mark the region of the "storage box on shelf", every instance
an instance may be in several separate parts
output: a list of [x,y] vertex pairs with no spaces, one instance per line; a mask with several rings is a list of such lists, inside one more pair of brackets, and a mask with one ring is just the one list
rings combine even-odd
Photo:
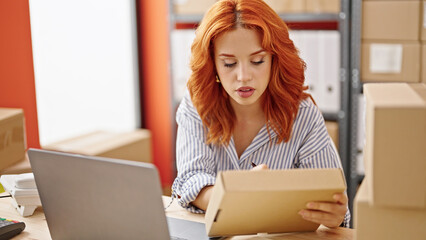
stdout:
[[361,70],[362,68],[361,77],[363,82],[419,82],[420,78],[420,64],[421,54],[420,45],[417,41],[395,42],[389,42],[378,40],[372,41],[368,40],[364,40],[362,44],[361,55]]
[[279,14],[286,13],[302,13],[306,12],[306,4],[305,0],[265,0],[265,4],[266,3],[275,11]]
[[91,133],[81,136],[69,139],[43,146],[43,149],[81,154],[93,156],[98,156],[112,158],[145,162],[152,162],[151,147],[151,134],[149,130],[143,129],[139,129],[134,131],[120,133],[101,131]]
[[23,160],[25,157],[26,144],[25,137],[24,114],[22,109],[10,108],[0,108],[0,171],[18,162]]
[[361,81],[366,82],[420,82],[421,45],[420,40],[421,13],[420,8],[423,2],[414,0],[408,1],[382,0],[371,0],[362,2],[362,41],[361,64]]
[[340,4],[341,0],[306,0],[306,12],[311,13],[339,13],[341,8]]

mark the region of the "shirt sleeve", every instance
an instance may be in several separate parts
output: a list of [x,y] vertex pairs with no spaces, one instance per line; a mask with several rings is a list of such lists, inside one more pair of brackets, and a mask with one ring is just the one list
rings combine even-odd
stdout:
[[203,213],[205,212],[189,203],[195,200],[199,193],[205,186],[214,185],[216,177],[216,165],[211,147],[205,143],[206,130],[201,121],[187,94],[182,101],[177,111],[176,118],[178,126],[176,146],[176,158],[178,174],[172,186],[173,194],[178,197],[178,202],[181,206],[194,213]]
[[[307,106],[301,107],[298,117],[300,122],[295,128],[302,126],[300,131],[304,131],[305,137],[299,149],[296,164],[300,168],[338,168],[342,169],[341,161],[338,153],[326,129],[324,119],[320,111],[315,105],[312,104]],[[348,208],[342,224],[343,227],[350,227],[350,222],[351,216]]]

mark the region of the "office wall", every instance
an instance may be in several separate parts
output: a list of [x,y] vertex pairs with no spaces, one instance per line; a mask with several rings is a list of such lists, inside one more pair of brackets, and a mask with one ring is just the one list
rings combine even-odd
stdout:
[[29,0],[35,80],[36,86],[37,108],[39,123],[40,142],[42,146],[65,139],[97,130],[118,131],[130,131],[140,126],[138,55],[137,50],[137,36],[136,5],[135,0],[77,0],[67,1],[45,0]]
[[173,168],[174,164],[174,145],[172,123],[173,123],[171,106],[172,106],[171,94],[170,73],[169,69],[170,59],[168,11],[168,1],[140,0],[138,8],[139,14],[139,25],[140,53],[142,61],[140,65],[143,70],[141,76],[143,84],[142,96],[144,121],[144,126],[152,131],[153,154],[154,162],[159,169],[161,174],[161,178],[164,188],[170,186],[174,177],[174,172]]
[[35,90],[33,67],[29,13],[28,0],[1,0],[0,3],[0,107],[24,108],[27,143],[27,147],[40,148],[39,140]]
[[[168,21],[167,15],[168,8],[167,1],[138,0],[138,28],[140,61],[139,67],[146,70],[140,73],[143,86],[140,85],[144,112],[144,127],[152,130],[153,152],[154,162],[159,169],[163,186],[170,186],[173,180],[174,173],[173,169],[174,161],[173,157],[174,145],[171,122],[173,122],[170,108],[171,104],[170,74],[168,66],[169,60]],[[33,64],[29,7],[29,0],[0,0],[0,107],[15,107],[24,108],[26,120],[26,126],[28,147],[40,148],[39,138],[36,99]]]

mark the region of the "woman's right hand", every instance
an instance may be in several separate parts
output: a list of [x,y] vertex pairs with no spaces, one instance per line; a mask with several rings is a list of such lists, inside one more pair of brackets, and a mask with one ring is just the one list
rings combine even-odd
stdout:
[[267,165],[265,164],[261,164],[259,165],[258,165],[252,168],[251,171],[256,171],[267,170],[269,169]]

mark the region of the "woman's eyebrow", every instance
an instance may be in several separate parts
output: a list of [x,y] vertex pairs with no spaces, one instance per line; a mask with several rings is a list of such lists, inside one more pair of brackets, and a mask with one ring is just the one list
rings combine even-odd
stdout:
[[261,49],[255,52],[250,54],[250,56],[252,56],[265,51],[264,49]]
[[[219,54],[219,56],[227,57],[231,57],[235,58],[235,55],[223,53]],[[250,56],[252,56],[260,53],[266,51],[263,49],[261,49],[257,51],[250,54]]]

